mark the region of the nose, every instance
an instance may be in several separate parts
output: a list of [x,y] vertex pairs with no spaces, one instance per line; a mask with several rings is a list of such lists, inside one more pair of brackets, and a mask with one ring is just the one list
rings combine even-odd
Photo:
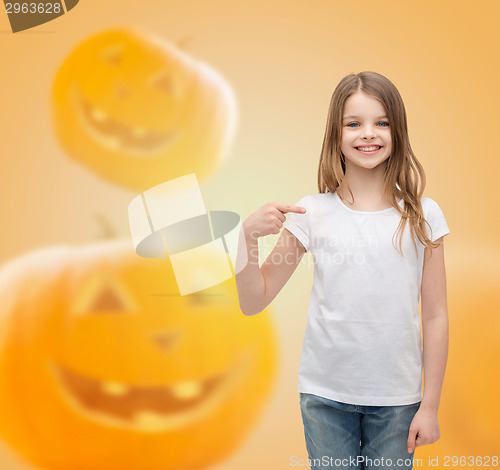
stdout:
[[363,138],[366,139],[372,139],[376,137],[377,136],[375,128],[371,126],[366,126],[364,129],[363,134]]
[[114,84],[114,88],[115,94],[118,98],[125,98],[129,96],[130,94],[130,90],[127,86],[120,82],[118,82]]
[[178,331],[165,331],[157,332],[151,335],[152,341],[156,343],[159,347],[165,350],[169,350],[173,349],[176,344],[179,340],[182,332]]

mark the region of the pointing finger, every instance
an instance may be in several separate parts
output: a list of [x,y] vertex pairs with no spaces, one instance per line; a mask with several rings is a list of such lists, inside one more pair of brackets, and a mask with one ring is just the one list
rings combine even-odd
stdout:
[[302,214],[306,212],[306,209],[302,207],[298,206],[294,206],[290,205],[277,203],[276,205],[277,209],[284,213],[292,212]]

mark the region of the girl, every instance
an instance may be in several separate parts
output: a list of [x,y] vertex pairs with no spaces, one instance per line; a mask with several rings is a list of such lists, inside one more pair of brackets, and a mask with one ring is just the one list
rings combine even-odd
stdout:
[[[405,107],[399,92],[389,79],[373,71],[345,76],[337,86],[331,99],[318,172],[319,194],[307,195],[292,206],[277,202],[267,203],[246,219],[241,230],[239,260],[245,259],[244,268],[237,270],[236,281],[241,311],[247,315],[258,314],[273,300],[293,273],[305,252],[310,251],[315,263],[314,278],[299,368],[298,390],[309,462],[314,469],[412,468],[415,447],[436,442],[440,435],[437,414],[448,353],[448,322],[443,237],[450,232],[442,211],[434,200],[422,196],[426,181],[424,171],[410,147]],[[261,268],[258,263],[258,238],[279,232],[284,225],[281,237]],[[421,345],[420,300],[423,341]],[[422,370],[425,387],[422,395]]]

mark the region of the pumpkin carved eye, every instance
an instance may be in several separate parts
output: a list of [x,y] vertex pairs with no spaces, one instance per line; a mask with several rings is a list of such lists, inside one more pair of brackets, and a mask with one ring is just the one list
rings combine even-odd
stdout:
[[136,310],[135,304],[126,290],[117,280],[109,276],[100,273],[92,278],[82,290],[74,305],[74,312],[76,315],[126,313]]
[[152,76],[149,80],[149,85],[156,89],[173,97],[179,101],[182,97],[182,90],[178,80],[174,80],[175,77],[173,77],[171,71],[165,70]]
[[124,52],[124,48],[122,44],[118,44],[107,48],[100,53],[100,58],[111,65],[117,67],[121,66],[123,62]]
[[94,302],[90,307],[90,311],[98,313],[103,311],[116,313],[125,310],[125,306],[114,290],[109,287],[111,286],[106,286],[102,291],[98,293],[98,297],[94,301]]
[[165,71],[153,76],[150,80],[150,85],[155,87],[165,92],[171,93],[174,89],[172,79],[170,75]]

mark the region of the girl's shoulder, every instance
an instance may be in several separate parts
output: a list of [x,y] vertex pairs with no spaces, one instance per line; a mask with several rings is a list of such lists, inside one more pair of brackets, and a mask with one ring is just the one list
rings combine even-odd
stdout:
[[330,199],[336,193],[332,193],[328,192],[326,193],[316,193],[308,194],[304,196],[299,200],[304,201],[306,201],[312,203],[316,203],[325,201]]
[[304,207],[307,209],[319,208],[325,205],[329,204],[334,193],[328,193],[318,193],[308,194],[300,198],[300,199],[295,205]]
[[431,217],[444,217],[443,211],[437,202],[433,199],[429,197],[422,197],[421,200],[422,209],[424,214],[424,218]]
[[439,206],[437,202],[433,199],[429,197],[425,196],[423,196],[422,198],[421,196],[421,201],[422,207],[426,207]]

